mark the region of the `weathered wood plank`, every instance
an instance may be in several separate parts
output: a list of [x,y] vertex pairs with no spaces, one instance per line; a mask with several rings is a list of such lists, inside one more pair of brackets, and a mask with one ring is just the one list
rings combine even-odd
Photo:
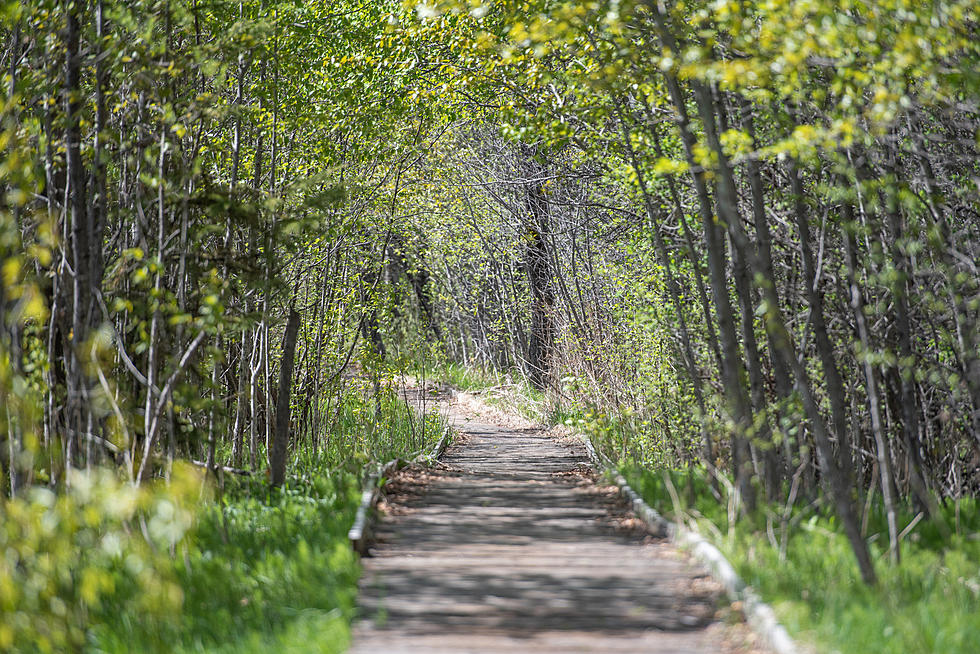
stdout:
[[365,559],[360,602],[361,619],[355,626],[353,652],[672,652],[749,652],[744,643],[731,643],[732,637],[747,638],[747,632],[728,628],[717,619],[727,610],[719,586],[670,544],[650,533],[631,513],[614,488],[596,485],[584,448],[562,444],[540,431],[511,430],[473,422],[459,427],[464,441],[451,446],[437,469],[401,472],[384,488],[386,514],[377,527],[370,558]]

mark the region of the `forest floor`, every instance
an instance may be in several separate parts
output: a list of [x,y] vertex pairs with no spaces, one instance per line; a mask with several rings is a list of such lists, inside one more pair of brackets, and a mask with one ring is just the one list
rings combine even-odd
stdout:
[[435,468],[407,468],[386,485],[377,541],[364,563],[360,591],[360,618],[354,627],[352,652],[559,652],[754,653],[763,652],[737,610],[725,601],[720,586],[668,542],[652,537],[618,497],[615,488],[602,483],[591,470],[582,444],[558,430],[541,430],[524,419],[503,412],[470,395],[464,394],[444,409],[459,435]]

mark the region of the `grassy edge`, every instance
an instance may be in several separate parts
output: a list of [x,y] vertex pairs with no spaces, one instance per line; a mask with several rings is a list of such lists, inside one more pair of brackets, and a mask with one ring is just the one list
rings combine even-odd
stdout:
[[351,461],[307,457],[282,489],[270,490],[262,477],[228,478],[222,495],[214,500],[202,496],[196,508],[195,528],[173,553],[173,576],[183,595],[182,609],[177,616],[147,616],[123,606],[104,612],[107,618],[90,630],[85,651],[113,653],[134,652],[282,652],[338,654],[348,648],[360,570],[359,561],[346,538],[361,498],[362,472],[373,465],[374,458],[411,456],[419,450],[419,434],[425,434],[427,448],[442,437],[440,418],[430,415],[418,419],[440,423],[422,431],[396,409],[380,432],[375,424],[368,428],[361,411],[352,411],[342,428],[347,432],[337,443],[349,448],[358,428],[363,438],[381,438],[383,443]]
[[[732,522],[721,516],[728,511],[709,493],[703,474],[695,486],[694,505],[685,505],[690,496],[683,485],[685,470],[666,475],[634,466],[619,466],[620,472],[645,501],[673,521],[678,521],[695,530],[720,549],[731,562],[740,576],[768,603],[794,639],[815,644],[823,652],[903,654],[910,652],[941,652],[953,654],[972,654],[980,637],[980,544],[968,534],[962,534],[943,546],[925,527],[905,544],[905,559],[901,567],[888,566],[882,547],[877,516],[870,518],[870,540],[877,556],[881,585],[876,590],[865,587],[860,580],[846,541],[833,518],[817,512],[797,521],[794,530],[773,546],[773,528],[767,519]],[[977,519],[975,504],[971,509],[971,523]]]

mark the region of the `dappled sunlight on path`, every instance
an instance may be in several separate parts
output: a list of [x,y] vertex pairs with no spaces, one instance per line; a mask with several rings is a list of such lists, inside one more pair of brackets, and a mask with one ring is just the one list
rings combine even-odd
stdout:
[[353,652],[705,652],[747,652],[742,641],[749,637],[744,628],[723,625],[718,618],[730,613],[719,596],[719,587],[666,542],[652,538],[619,501],[613,489],[596,484],[582,448],[564,444],[540,430],[508,428],[472,421],[457,413],[451,415],[462,435],[434,470],[410,470],[389,485],[378,541],[365,561],[360,604],[362,619],[355,627]]

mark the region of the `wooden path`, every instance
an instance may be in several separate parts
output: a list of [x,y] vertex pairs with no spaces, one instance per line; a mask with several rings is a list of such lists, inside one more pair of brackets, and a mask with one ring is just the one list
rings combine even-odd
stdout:
[[364,564],[360,602],[361,620],[354,626],[354,653],[491,653],[506,652],[693,653],[748,652],[746,629],[721,624],[716,617],[726,611],[718,586],[668,544],[651,538],[609,488],[596,486],[582,447],[563,444],[537,430],[517,430],[473,422],[461,424],[456,420],[462,434],[434,470],[409,470],[389,484],[386,514],[378,528],[378,540]]

